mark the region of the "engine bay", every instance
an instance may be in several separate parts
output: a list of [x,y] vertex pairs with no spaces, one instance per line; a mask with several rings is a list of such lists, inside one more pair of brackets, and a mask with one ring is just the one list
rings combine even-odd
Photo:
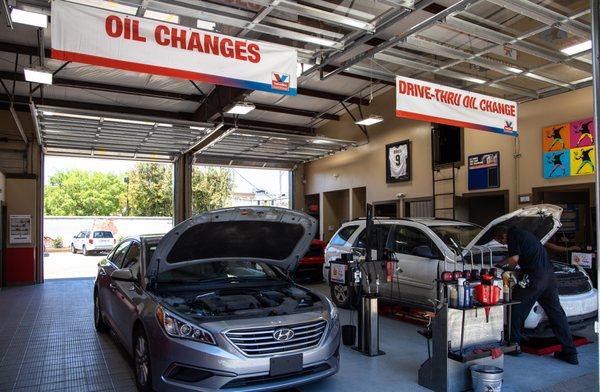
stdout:
[[228,318],[261,317],[291,314],[305,311],[318,310],[322,309],[322,304],[320,299],[309,291],[291,284],[285,286],[254,288],[243,287],[237,288],[225,288],[213,290],[197,290],[170,292],[161,293],[164,304],[177,313],[195,318]]

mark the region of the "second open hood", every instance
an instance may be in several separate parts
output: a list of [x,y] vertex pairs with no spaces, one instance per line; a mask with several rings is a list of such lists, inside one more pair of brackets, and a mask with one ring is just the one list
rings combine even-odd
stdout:
[[316,220],[304,213],[282,208],[253,206],[221,209],[196,215],[177,225],[163,237],[157,246],[147,269],[149,276],[186,265],[204,262],[224,260],[239,260],[265,262],[278,267],[285,271],[295,268],[300,258],[308,251],[311,241],[314,237],[317,226]]
[[558,206],[549,204],[540,204],[522,208],[497,218],[488,224],[464,249],[468,250],[487,244],[494,239],[494,229],[498,226],[517,227],[528,231],[532,233],[544,244],[561,226],[560,219],[562,212],[562,208]]

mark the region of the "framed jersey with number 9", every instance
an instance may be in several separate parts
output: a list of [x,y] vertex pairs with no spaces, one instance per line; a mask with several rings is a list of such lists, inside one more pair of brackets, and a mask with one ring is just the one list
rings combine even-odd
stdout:
[[410,181],[411,177],[410,141],[408,140],[397,142],[386,145],[386,183],[392,183],[397,182]]

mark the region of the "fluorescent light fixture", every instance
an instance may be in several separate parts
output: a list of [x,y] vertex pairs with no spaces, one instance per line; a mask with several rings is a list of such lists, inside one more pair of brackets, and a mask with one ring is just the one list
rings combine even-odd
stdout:
[[463,80],[478,84],[483,84],[487,82],[487,81],[482,79],[471,77],[464,77]]
[[504,68],[510,72],[517,74],[519,74],[523,72],[524,71],[520,69],[515,67],[508,66]]
[[41,68],[25,68],[24,70],[25,80],[29,82],[44,84],[50,85],[52,84],[53,74],[49,71],[45,69]]
[[151,10],[146,10],[144,14],[144,17],[151,19],[163,21],[172,23],[177,24],[179,23],[179,17],[178,15],[170,14],[165,13]]
[[571,56],[591,49],[592,47],[592,42],[593,41],[589,40],[584,42],[570,46],[561,50],[561,52],[569,56]]
[[574,85],[578,84],[591,81],[593,80],[593,77],[591,76],[588,77],[572,81],[569,83]]
[[216,28],[216,23],[197,19],[197,28],[201,29],[206,30],[214,31]]
[[80,4],[114,11],[128,14],[132,15],[136,15],[137,11],[137,7],[121,4],[113,1],[97,0],[67,0],[71,2]]
[[246,114],[255,109],[255,105],[253,103],[247,102],[238,102],[225,111],[227,112],[225,113],[231,114],[235,114],[242,115]]
[[193,126],[188,127],[192,130],[195,130],[202,131],[206,130],[206,127],[201,127]]
[[105,121],[121,123],[133,124],[144,125],[154,125],[154,123],[152,122],[125,119],[113,118],[104,118]]
[[22,10],[16,8],[12,8],[10,17],[11,17],[12,22],[22,24],[43,28],[47,28],[48,22],[48,16],[45,14],[28,11]]
[[172,128],[173,126],[172,124],[164,123],[157,123],[156,125],[161,127],[165,127]]
[[65,113],[49,112],[45,112],[44,110],[43,114],[46,116],[54,116],[70,118],[82,119],[91,120],[96,120],[96,121],[100,120],[100,117],[96,116],[85,115],[79,114]]
[[333,142],[329,140],[325,139],[314,139],[310,141],[314,144],[332,144]]
[[370,115],[370,116],[361,120],[355,122],[355,124],[360,125],[369,126],[383,121],[383,117],[376,115]]

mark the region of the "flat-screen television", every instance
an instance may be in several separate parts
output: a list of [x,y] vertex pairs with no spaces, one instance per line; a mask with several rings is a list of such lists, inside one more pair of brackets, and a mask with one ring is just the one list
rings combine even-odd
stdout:
[[436,166],[462,162],[463,152],[462,136],[463,128],[444,124],[432,123],[433,133],[432,131],[433,154],[434,165]]

